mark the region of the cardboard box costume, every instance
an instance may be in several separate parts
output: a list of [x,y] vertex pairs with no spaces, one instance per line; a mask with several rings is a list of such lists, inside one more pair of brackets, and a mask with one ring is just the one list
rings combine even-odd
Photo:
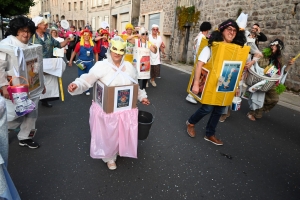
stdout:
[[[230,43],[218,42],[214,42],[211,47],[211,56],[208,62],[202,67],[202,71],[200,77],[200,91],[196,96],[192,91],[192,89],[195,71],[196,63],[190,79],[187,91],[190,94],[198,101],[203,104],[215,105],[220,106],[227,106],[232,104],[233,97],[235,96],[235,90],[242,74],[243,69],[248,55],[251,47],[246,46],[242,47],[238,45]],[[198,57],[200,53],[199,51],[204,48],[205,39],[202,39],[197,56]]]

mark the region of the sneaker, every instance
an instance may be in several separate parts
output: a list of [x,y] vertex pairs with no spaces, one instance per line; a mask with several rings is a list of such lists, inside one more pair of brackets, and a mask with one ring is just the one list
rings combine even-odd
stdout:
[[26,146],[32,149],[34,149],[40,147],[40,145],[32,140],[33,139],[27,139],[25,140],[20,140],[19,143],[20,146]]
[[147,89],[149,86],[148,81],[146,84]]
[[187,120],[186,122],[187,128],[187,132],[190,137],[194,138],[196,134],[194,126],[196,125],[192,124],[190,124]]
[[115,170],[117,167],[115,161],[111,160],[107,162],[108,169],[113,170]]
[[160,75],[159,77],[155,77],[157,78],[161,78]]
[[158,85],[154,82],[156,81],[150,81],[150,82],[154,88],[155,87]]
[[76,61],[73,61],[74,64],[76,64]]
[[205,140],[210,142],[216,145],[223,145],[223,142],[218,139],[214,136],[214,135],[209,137],[205,136],[204,138]]
[[69,60],[67,60],[67,63],[69,63]]
[[190,102],[190,103],[197,104],[197,102],[193,96],[189,94],[188,95],[186,98],[186,100]]
[[90,92],[86,92],[86,95],[89,96],[90,94]]

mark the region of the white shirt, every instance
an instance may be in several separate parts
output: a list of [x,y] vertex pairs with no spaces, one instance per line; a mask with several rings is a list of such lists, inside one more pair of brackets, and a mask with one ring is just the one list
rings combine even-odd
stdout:
[[158,34],[156,38],[152,38],[154,37],[151,35],[149,35],[149,40],[152,44],[156,45],[157,49],[157,51],[158,52],[154,53],[150,51],[150,64],[152,65],[156,65],[161,64],[160,53],[160,47],[162,43],[163,42],[161,37]]
[[207,62],[211,56],[211,49],[207,46],[205,47],[204,47],[200,54],[198,58],[198,61],[203,61],[201,62],[207,63]]

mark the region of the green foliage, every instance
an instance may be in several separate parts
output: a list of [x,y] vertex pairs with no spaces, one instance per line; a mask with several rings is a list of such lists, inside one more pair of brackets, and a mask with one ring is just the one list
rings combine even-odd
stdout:
[[24,15],[29,13],[29,9],[30,7],[35,5],[34,0],[0,0],[0,15],[3,17],[9,17],[19,15]]
[[269,58],[271,56],[272,52],[271,48],[269,47],[265,48],[262,50],[262,52],[265,58]]
[[284,85],[280,83],[275,89],[277,94],[279,94],[279,95],[285,91],[286,89],[285,85]]
[[178,6],[176,9],[177,16],[178,20],[178,28],[182,33],[184,30],[184,26],[191,24],[193,24],[193,29],[198,21],[199,21],[200,17],[200,11],[197,11],[195,8],[195,6],[188,7],[182,6]]

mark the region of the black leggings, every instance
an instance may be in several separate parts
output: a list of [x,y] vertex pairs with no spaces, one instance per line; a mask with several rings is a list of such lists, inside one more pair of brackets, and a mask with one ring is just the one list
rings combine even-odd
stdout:
[[143,82],[142,83],[140,89],[142,89],[142,90],[146,88],[146,86],[148,79],[140,79],[138,80]]

